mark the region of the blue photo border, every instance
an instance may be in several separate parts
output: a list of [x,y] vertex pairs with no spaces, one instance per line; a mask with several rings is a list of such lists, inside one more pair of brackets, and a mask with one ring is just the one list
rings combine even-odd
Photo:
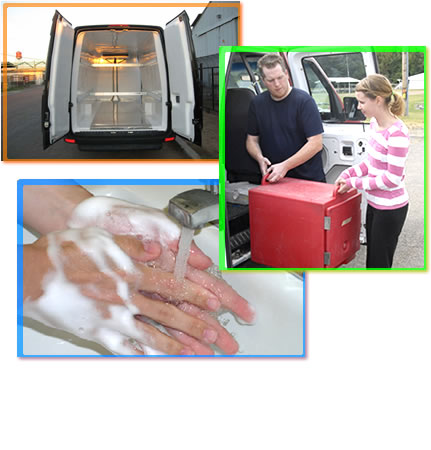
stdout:
[[[33,355],[25,355],[23,349],[23,254],[22,250],[23,242],[23,187],[31,185],[130,185],[152,185],[156,186],[181,185],[197,186],[198,185],[219,185],[219,179],[21,179],[17,181],[17,356],[28,358],[48,357],[59,358],[118,357],[122,358],[143,357],[138,355],[51,355],[47,354]],[[258,358],[306,358],[306,286],[305,273],[303,275],[302,341],[302,353],[291,355],[216,355],[212,356],[202,355],[187,356],[179,355],[145,355],[144,357],[183,358]]]

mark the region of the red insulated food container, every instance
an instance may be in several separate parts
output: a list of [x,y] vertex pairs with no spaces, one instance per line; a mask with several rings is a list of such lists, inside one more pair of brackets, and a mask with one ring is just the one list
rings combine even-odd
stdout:
[[249,190],[249,202],[251,257],[254,262],[277,268],[335,268],[352,260],[359,249],[359,237],[361,222],[361,194],[354,189],[344,194],[339,194],[335,185],[289,178],[285,178],[277,183],[268,183],[264,180],[261,186]]

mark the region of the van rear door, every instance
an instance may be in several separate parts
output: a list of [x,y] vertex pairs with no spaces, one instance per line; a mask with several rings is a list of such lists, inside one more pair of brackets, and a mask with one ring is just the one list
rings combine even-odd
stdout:
[[66,135],[69,131],[70,126],[69,113],[71,71],[74,35],[74,30],[71,24],[56,10],[53,19],[50,42],[47,56],[46,71],[46,77],[44,90],[42,98],[42,114],[43,148],[45,149]]
[[359,163],[365,156],[367,148],[366,133],[368,126],[363,115],[357,108],[357,102],[355,96],[355,86],[362,78],[378,72],[376,53],[365,52],[288,52],[287,57],[291,75],[294,86],[308,92],[315,100],[319,109],[324,127],[324,133],[323,140],[324,148],[322,156],[324,169],[328,182],[334,182],[340,172],[348,166]]
[[181,14],[166,24],[165,32],[164,32],[169,78],[171,105],[172,103],[172,128],[175,133],[199,145],[201,144],[202,113],[201,91],[199,83],[198,72],[188,15],[184,10]]

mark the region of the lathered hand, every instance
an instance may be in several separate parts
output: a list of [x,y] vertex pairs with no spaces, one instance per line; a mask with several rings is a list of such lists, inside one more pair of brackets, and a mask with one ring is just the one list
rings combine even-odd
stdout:
[[[114,353],[125,354],[139,354],[147,351],[148,347],[167,354],[194,354],[192,348],[158,330],[148,319],[192,337],[206,348],[206,353],[212,352],[208,345],[218,340],[218,329],[205,321],[182,310],[178,306],[186,302],[202,309],[217,310],[220,303],[215,295],[203,287],[188,280],[179,283],[171,273],[143,264],[160,255],[160,247],[153,243],[143,246],[142,242],[131,236],[114,236],[106,231],[95,228],[80,229],[48,234],[32,244],[24,246],[24,314],[41,321],[47,325],[65,330],[84,338],[99,342]],[[138,320],[145,316],[146,321]]]
[[[117,235],[135,235],[139,240],[157,242],[164,248],[168,248],[177,254],[180,235],[180,227],[162,211],[157,209],[131,203],[118,199],[106,197],[93,197],[84,201],[77,206],[70,217],[68,224],[71,228],[82,228],[90,226],[96,226]],[[192,242],[188,263],[194,267],[204,270],[212,265],[212,261]]]

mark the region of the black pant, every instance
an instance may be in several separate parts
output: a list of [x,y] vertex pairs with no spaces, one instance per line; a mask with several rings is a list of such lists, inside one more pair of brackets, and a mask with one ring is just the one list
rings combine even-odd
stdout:
[[397,209],[389,210],[380,210],[368,205],[366,217],[367,251],[366,268],[391,268],[392,266],[394,253],[398,242],[398,238],[402,229],[407,215],[408,205]]

